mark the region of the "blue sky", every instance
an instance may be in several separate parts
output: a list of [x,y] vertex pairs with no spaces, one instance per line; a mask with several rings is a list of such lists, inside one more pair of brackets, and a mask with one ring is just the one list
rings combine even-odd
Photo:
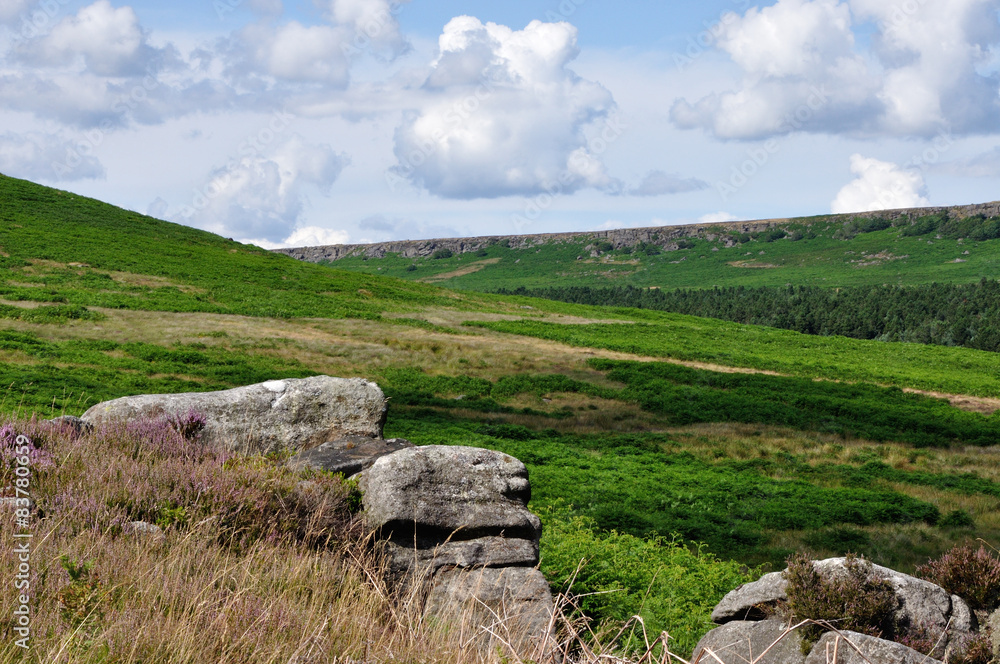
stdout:
[[804,0],[683,2],[567,0],[493,2],[448,0],[183,0],[171,3],[118,0],[0,0],[0,172],[79,192],[152,215],[269,247],[427,237],[544,232],[792,216],[994,200],[1000,178],[1000,0]]

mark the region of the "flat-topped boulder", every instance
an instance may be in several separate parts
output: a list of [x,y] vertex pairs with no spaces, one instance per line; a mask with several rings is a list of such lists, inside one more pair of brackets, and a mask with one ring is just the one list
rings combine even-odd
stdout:
[[115,420],[182,418],[193,411],[203,415],[207,421],[201,435],[210,443],[238,453],[264,453],[283,450],[306,450],[328,442],[353,436],[381,438],[387,410],[386,397],[376,384],[363,379],[345,379],[326,376],[316,376],[311,378],[278,380],[227,390],[213,392],[131,396],[100,403],[89,409],[81,418],[85,424],[96,425]]
[[427,446],[403,450],[379,459],[361,475],[360,486],[364,492],[364,505],[369,523],[393,541],[412,542],[416,528],[423,537],[437,537],[440,542],[466,540],[495,535],[521,539],[538,540],[541,530],[540,520],[526,508],[531,495],[527,469],[515,458],[498,452],[470,447]]

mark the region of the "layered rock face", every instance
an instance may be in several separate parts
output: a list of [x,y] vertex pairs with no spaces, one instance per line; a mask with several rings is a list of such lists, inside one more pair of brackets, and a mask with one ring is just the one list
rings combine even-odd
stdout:
[[131,396],[94,405],[82,417],[83,424],[94,425],[113,420],[131,420],[141,418],[181,418],[193,411],[205,416],[206,422],[202,435],[207,442],[240,453],[264,453],[282,450],[307,450],[328,442],[354,436],[380,440],[387,410],[386,398],[377,384],[361,379],[344,379],[324,376],[309,378],[280,380],[215,392]]
[[[775,616],[780,605],[787,601],[787,582],[779,571],[762,576],[758,581],[740,587],[725,596],[712,612],[712,620],[721,626],[708,633],[695,648],[695,662],[702,651],[702,661],[714,661],[708,650],[724,664],[742,663],[764,654],[758,664],[826,664],[835,650],[838,654],[837,664],[859,664],[865,661],[898,664],[938,664],[938,661],[898,643],[848,631],[841,632],[841,638],[834,632],[826,633],[807,655],[801,652],[801,640],[796,632],[788,632],[786,622]],[[899,628],[922,627],[939,640],[939,650],[946,653],[951,645],[971,637],[977,628],[975,616],[963,600],[932,583],[877,565],[871,564],[872,573],[890,582],[896,594],[896,618]],[[814,567],[821,575],[830,578],[849,574],[843,557],[813,562]],[[779,643],[764,651],[780,638]]]
[[506,626],[517,625],[517,632],[530,639],[548,632],[554,604],[546,580],[536,568],[541,527],[538,517],[526,510],[531,490],[525,465],[512,457],[493,451],[464,447],[430,446],[403,450],[381,458],[359,476],[365,512],[370,525],[384,541],[392,575],[427,583],[426,610],[438,616],[453,615],[488,623],[493,612],[505,619]]

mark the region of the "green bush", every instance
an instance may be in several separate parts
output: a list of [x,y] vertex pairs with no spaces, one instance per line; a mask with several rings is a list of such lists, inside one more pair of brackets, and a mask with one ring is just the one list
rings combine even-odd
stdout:
[[435,250],[431,256],[432,259],[446,259],[454,257],[454,252],[447,248]]
[[[622,623],[635,615],[643,616],[649,635],[668,631],[674,652],[690,653],[702,635],[712,628],[710,612],[728,591],[759,576],[759,571],[749,570],[735,562],[720,560],[700,547],[677,540],[660,537],[645,539],[617,532],[598,532],[592,520],[556,509],[541,512],[545,528],[541,546],[541,569],[556,591],[568,591],[579,598],[580,608],[600,625],[610,626]],[[636,649],[641,645],[641,630],[625,642]]]

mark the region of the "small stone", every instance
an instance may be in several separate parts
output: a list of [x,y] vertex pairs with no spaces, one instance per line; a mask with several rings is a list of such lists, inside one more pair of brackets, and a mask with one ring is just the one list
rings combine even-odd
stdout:
[[135,521],[125,525],[124,533],[139,537],[147,537],[154,542],[161,543],[166,540],[162,529],[157,525],[142,521]]

